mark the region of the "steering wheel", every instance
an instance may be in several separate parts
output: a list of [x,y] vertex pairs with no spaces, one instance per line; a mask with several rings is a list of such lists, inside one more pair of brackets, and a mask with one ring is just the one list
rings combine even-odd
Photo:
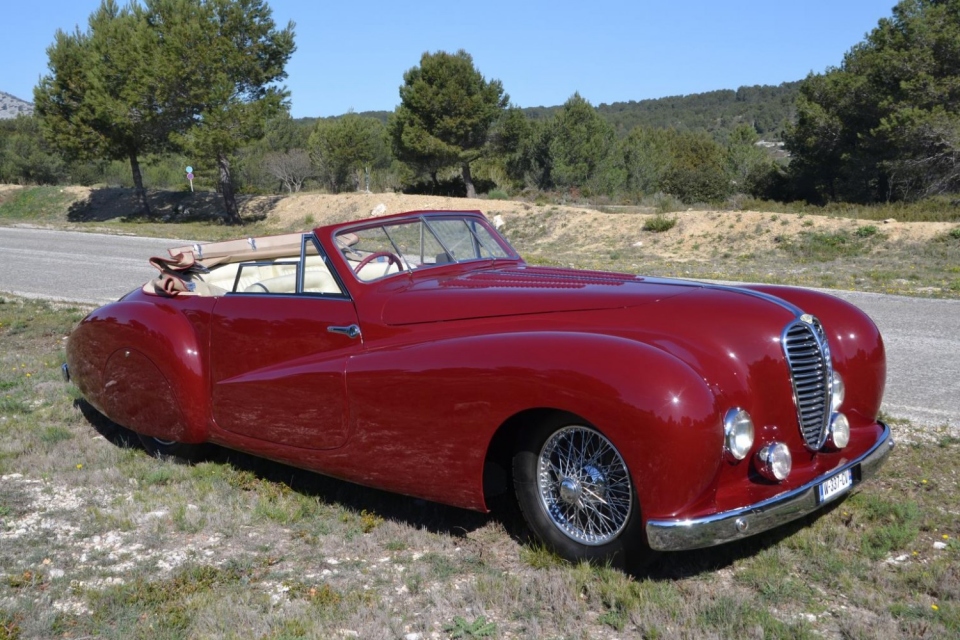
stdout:
[[368,255],[361,260],[354,270],[357,275],[361,270],[365,266],[375,259],[381,257],[386,257],[389,263],[394,263],[399,271],[403,271],[403,266],[399,258],[393,253],[386,251],[378,251]]

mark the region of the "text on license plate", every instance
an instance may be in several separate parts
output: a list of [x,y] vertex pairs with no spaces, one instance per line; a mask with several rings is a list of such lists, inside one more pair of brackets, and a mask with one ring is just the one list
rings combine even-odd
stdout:
[[848,469],[826,480],[818,486],[819,502],[823,503],[847,491],[853,485],[852,476],[852,470]]

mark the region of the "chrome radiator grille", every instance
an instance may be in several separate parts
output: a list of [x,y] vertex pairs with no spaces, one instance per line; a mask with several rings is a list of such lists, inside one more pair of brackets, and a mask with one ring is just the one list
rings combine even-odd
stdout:
[[832,369],[829,346],[819,320],[806,315],[786,327],[783,335],[782,344],[790,370],[801,433],[809,449],[818,450],[823,446],[827,436],[827,428],[830,420]]

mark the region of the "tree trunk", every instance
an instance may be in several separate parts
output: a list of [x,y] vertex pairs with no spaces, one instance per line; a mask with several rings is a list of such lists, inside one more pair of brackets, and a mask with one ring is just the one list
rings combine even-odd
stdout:
[[473,183],[469,163],[463,163],[462,168],[462,175],[464,183],[466,187],[466,198],[476,198],[477,196],[474,184]]
[[432,179],[434,190],[434,196],[439,192],[439,184],[437,176],[437,171],[430,171],[430,175]]
[[240,216],[231,177],[229,159],[223,154],[218,155],[219,181],[223,197],[226,210],[226,220],[227,224],[236,225],[242,225],[243,222]]
[[153,217],[149,204],[146,191],[144,187],[139,163],[136,151],[129,151],[129,158],[131,170],[137,196],[141,203],[145,215],[149,218]]

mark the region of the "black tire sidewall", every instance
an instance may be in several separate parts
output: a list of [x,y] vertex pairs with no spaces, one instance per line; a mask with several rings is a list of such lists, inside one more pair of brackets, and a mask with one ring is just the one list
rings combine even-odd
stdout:
[[141,444],[146,452],[152,456],[158,458],[173,458],[190,463],[202,462],[206,457],[208,448],[206,444],[189,444],[177,442],[172,443],[162,442],[154,437],[138,434]]

